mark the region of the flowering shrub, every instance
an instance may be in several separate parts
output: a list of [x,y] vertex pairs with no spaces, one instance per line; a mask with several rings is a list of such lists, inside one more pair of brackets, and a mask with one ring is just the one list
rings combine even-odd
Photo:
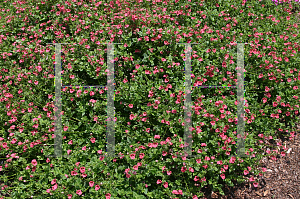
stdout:
[[[299,113],[299,82],[300,78],[299,37],[296,20],[290,12],[297,2],[284,3],[275,10],[271,1],[222,1],[222,5],[215,1],[125,1],[121,0],[102,2],[77,0],[61,1],[45,0],[9,2],[9,6],[1,7],[0,24],[1,107],[0,152],[3,163],[0,167],[2,195],[14,198],[126,198],[197,198],[203,196],[205,185],[222,194],[225,183],[230,186],[248,180],[256,187],[259,182],[257,177],[263,175],[265,168],[258,168],[258,161],[265,155],[276,161],[277,155],[285,156],[285,147],[278,142],[278,148],[265,151],[267,140],[271,141],[283,136],[294,139],[296,117]],[[54,89],[53,85],[55,57],[55,47],[46,43],[77,43],[78,45],[62,45],[62,85],[106,85],[107,65],[107,48],[106,41],[123,44],[114,46],[115,66],[115,154],[120,156],[114,158],[104,157],[106,146],[106,100],[107,88],[77,88],[63,87],[62,92],[62,153],[71,157],[46,157],[54,154]],[[200,88],[201,85],[233,85],[237,83],[236,61],[236,43],[246,43],[244,52],[245,84],[245,158],[234,157],[236,149],[237,102],[235,90],[231,88]],[[175,43],[199,43],[192,46],[192,109],[193,154],[196,158],[182,156],[184,145],[183,138],[185,122],[184,117],[184,46]]]
[[[277,5],[279,4],[277,3],[281,3],[286,2],[288,1],[283,1],[284,2],[276,0],[271,0],[276,3],[274,4]],[[295,2],[299,2],[299,0],[295,0]],[[291,0],[289,0],[290,3]]]

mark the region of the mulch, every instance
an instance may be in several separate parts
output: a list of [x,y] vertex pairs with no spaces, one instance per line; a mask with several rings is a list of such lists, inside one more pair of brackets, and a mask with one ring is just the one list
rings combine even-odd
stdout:
[[[220,195],[211,191],[211,190],[208,186],[202,190],[205,191],[205,197],[201,198],[202,199],[206,198],[207,199],[215,198],[222,199],[259,199],[263,198],[268,199],[296,199],[300,198],[300,161],[299,157],[300,147],[300,140],[299,136],[300,132],[300,125],[299,121],[296,125],[297,129],[293,140],[290,140],[283,138],[276,139],[280,142],[288,149],[291,151],[284,156],[278,155],[276,156],[277,160],[273,160],[268,157],[264,157],[260,162],[259,168],[265,167],[267,171],[263,173],[263,176],[255,176],[259,178],[259,183],[258,187],[254,187],[253,184],[248,182],[237,185],[237,184],[233,187],[225,186],[225,191],[224,189],[225,196]],[[277,142],[270,143],[268,142],[269,147],[271,150],[277,148]],[[250,175],[249,178],[252,176],[255,177],[254,175]],[[267,147],[263,150],[266,151]]]

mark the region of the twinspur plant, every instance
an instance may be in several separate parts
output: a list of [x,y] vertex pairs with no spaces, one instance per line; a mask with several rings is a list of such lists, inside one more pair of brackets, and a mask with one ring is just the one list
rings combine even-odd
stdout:
[[[103,199],[130,198],[185,198],[196,199],[206,197],[207,189],[224,195],[225,184],[232,187],[244,182],[250,182],[255,188],[260,184],[259,178],[267,170],[258,163],[264,156],[276,161],[279,156],[286,156],[286,147],[276,139],[283,137],[293,140],[299,115],[299,84],[300,80],[299,31],[296,17],[299,13],[299,2],[284,0],[276,6],[272,0],[202,0],[197,2],[189,0],[116,0],[106,1],[84,0],[43,0],[9,1],[0,2],[0,90],[0,188],[0,198],[99,198]],[[113,139],[106,137],[109,128],[113,129]],[[107,155],[112,144],[114,152],[113,157]],[[270,147],[267,142],[277,143],[277,148]],[[237,140],[243,140],[242,148]],[[238,154],[239,149],[243,151],[242,156]]]

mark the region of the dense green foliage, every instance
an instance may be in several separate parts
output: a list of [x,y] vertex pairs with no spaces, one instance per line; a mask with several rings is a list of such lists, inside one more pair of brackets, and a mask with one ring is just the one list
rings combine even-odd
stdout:
[[[299,36],[295,16],[290,13],[297,3],[283,3],[276,6],[270,0],[252,1],[212,0],[195,2],[177,0],[165,1],[105,1],[69,0],[65,1],[43,0],[33,1],[6,1],[0,5],[0,78],[1,82],[0,103],[0,157],[5,161],[0,168],[1,191],[0,196],[15,198],[105,198],[197,198],[203,195],[203,187],[208,186],[213,190],[223,193],[224,184],[231,185],[249,180],[257,186],[257,176],[263,173],[257,164],[264,155],[276,159],[276,154],[285,155],[284,145],[262,154],[266,150],[265,140],[276,140],[280,135],[292,139],[294,135],[296,118],[299,113],[299,87],[300,75]],[[107,49],[105,42],[123,43],[114,45],[115,67],[115,148],[118,158],[99,157],[106,150],[106,88],[66,88],[62,90],[63,155],[70,154],[69,158],[46,158],[54,153],[54,83],[55,46],[46,43],[75,43],[80,45],[62,45],[62,85],[106,85]],[[236,150],[236,88],[192,88],[193,154],[199,158],[182,158],[184,126],[184,93],[185,87],[184,46],[175,43],[199,43],[192,46],[192,85],[236,85],[237,43],[245,43],[244,54],[245,82],[245,130],[247,134],[245,140],[246,158],[232,158]]]

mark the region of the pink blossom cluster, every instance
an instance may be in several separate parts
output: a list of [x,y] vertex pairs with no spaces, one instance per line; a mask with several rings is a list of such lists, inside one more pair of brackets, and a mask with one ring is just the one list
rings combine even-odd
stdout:
[[[279,5],[277,4],[279,3],[288,2],[286,1],[288,0],[283,0],[283,2],[281,1],[276,0],[272,0],[272,2],[275,2],[275,5]],[[295,2],[299,2],[300,4],[300,0],[295,0]],[[291,1],[291,0],[287,1],[289,2]],[[246,0],[246,1],[247,1],[248,0]]]

